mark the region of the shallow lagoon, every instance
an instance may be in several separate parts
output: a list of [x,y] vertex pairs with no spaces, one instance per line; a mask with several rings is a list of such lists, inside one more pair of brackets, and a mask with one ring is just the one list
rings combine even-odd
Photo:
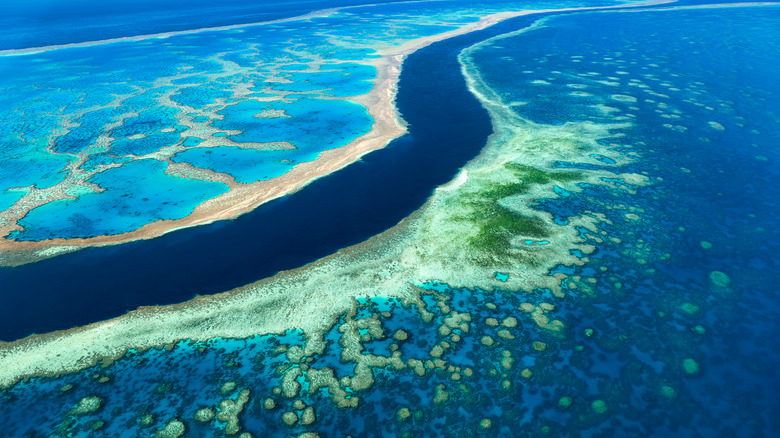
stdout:
[[[225,131],[233,130],[242,132],[237,135],[229,135],[231,139],[237,142],[255,141],[260,143],[289,142],[296,148],[291,158],[295,159],[297,154],[309,154],[343,146],[351,140],[367,133],[372,121],[362,106],[346,101],[332,101],[317,99],[302,98],[289,102],[258,103],[250,101],[228,107],[222,114],[225,117],[214,125]],[[280,117],[257,117],[262,112],[280,113]]]
[[164,173],[167,165],[154,160],[138,160],[118,168],[110,169],[97,175],[90,181],[105,189],[111,196],[90,192],[81,194],[74,200],[64,200],[41,207],[28,214],[20,223],[26,230],[12,233],[12,237],[21,240],[39,240],[58,237],[74,238],[118,234],[128,229],[138,228],[146,223],[145,218],[150,216],[162,219],[177,219],[188,215],[200,203],[227,191],[228,187],[223,183],[201,181],[178,178]]

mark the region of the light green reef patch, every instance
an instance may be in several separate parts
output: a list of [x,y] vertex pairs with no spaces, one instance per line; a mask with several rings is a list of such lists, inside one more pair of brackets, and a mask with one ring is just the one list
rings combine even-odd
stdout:
[[720,271],[714,271],[710,273],[709,277],[713,284],[719,287],[725,288],[729,286],[731,280],[729,276],[724,273]]
[[598,399],[594,401],[593,401],[591,405],[592,408],[594,412],[598,414],[602,414],[606,413],[608,409],[607,404],[602,400]]
[[698,362],[691,358],[685,358],[682,362],[682,367],[686,374],[691,375],[695,375],[699,373],[700,369]]
[[687,302],[680,305],[679,309],[683,312],[689,315],[694,315],[698,313],[700,308],[696,305]]

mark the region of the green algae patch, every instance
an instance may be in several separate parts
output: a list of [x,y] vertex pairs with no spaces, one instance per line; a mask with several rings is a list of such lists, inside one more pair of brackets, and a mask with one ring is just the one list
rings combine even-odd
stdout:
[[682,367],[686,374],[691,376],[696,375],[700,372],[700,367],[698,362],[691,358],[685,358],[682,362]]
[[584,331],[585,336],[588,337],[592,337],[594,334],[594,330],[591,328],[586,328]]
[[688,315],[694,315],[698,313],[700,309],[699,306],[689,303],[686,302],[679,306],[679,309],[684,313]]
[[593,401],[591,405],[592,410],[596,413],[599,414],[604,414],[608,411],[608,407],[605,401],[598,399],[594,401]]
[[479,231],[469,241],[471,249],[489,252],[495,255],[505,255],[511,247],[512,238],[520,236],[538,238],[545,238],[550,237],[546,224],[539,218],[526,216],[500,202],[504,199],[526,194],[533,186],[547,184],[553,182],[566,182],[581,179],[582,175],[578,173],[568,172],[548,172],[524,165],[511,162],[503,164],[504,173],[509,173],[508,179],[512,182],[497,183],[470,195],[463,203],[473,211],[465,218],[470,222],[477,226]]
[[723,288],[727,288],[731,281],[730,277],[726,274],[720,271],[712,271],[709,276],[712,283],[717,286]]
[[138,419],[138,424],[142,427],[147,427],[151,426],[154,422],[155,420],[153,415],[151,414],[146,414],[139,418]]
[[537,219],[525,217],[517,214],[502,206],[475,211],[471,219],[482,219],[479,223],[479,231],[475,237],[470,240],[471,248],[484,251],[488,251],[497,255],[505,254],[511,246],[511,238],[516,235],[538,237],[547,237],[546,228],[543,222]]

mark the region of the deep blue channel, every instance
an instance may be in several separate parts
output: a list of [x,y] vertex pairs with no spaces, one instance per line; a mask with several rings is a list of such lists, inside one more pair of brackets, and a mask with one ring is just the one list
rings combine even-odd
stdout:
[[461,167],[480,152],[493,129],[488,113],[468,90],[456,58],[461,50],[481,40],[526,26],[541,16],[520,17],[481,31],[442,41],[417,51],[406,59],[400,79],[397,106],[409,125],[410,133],[394,141],[387,148],[367,154],[360,162],[314,182],[295,194],[272,201],[237,219],[175,231],[155,239],[102,248],[91,248],[16,268],[0,268],[0,339],[10,341],[33,334],[65,329],[119,316],[140,306],[180,303],[199,295],[221,292],[271,276],[280,271],[298,267],[365,240],[390,228],[422,206],[436,187],[452,179]]

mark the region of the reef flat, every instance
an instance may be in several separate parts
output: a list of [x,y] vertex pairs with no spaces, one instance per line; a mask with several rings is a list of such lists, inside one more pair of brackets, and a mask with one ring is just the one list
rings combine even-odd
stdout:
[[780,94],[768,61],[780,60],[776,6],[731,7],[723,10],[704,7],[551,15],[522,30],[505,23],[499,35],[464,47],[437,43],[457,56],[470,89],[490,113],[495,131],[484,150],[449,183],[436,190],[424,207],[389,231],[312,264],[236,290],[174,306],[144,308],[104,323],[5,344],[0,351],[0,413],[11,430],[30,434],[81,435],[218,436],[444,436],[503,435],[770,436],[777,426],[772,408],[778,385],[776,333],[779,310],[774,291],[779,250],[777,188],[777,112],[769,103]]

